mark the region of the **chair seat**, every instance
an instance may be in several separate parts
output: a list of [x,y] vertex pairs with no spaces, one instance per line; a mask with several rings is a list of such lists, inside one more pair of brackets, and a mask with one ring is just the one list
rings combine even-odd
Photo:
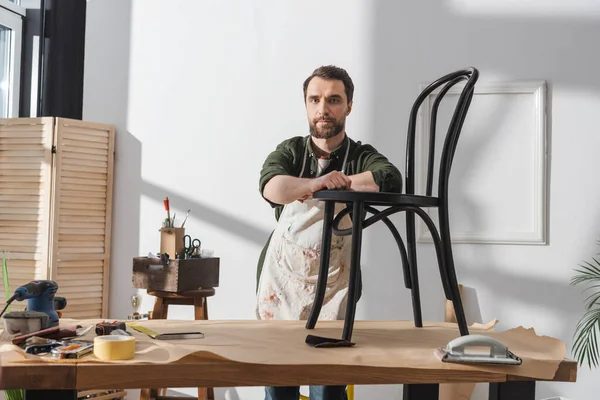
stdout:
[[331,200],[344,203],[348,202],[363,201],[366,205],[377,206],[377,205],[384,206],[413,205],[423,207],[437,207],[439,202],[437,197],[417,195],[411,195],[388,192],[371,192],[347,190],[322,190],[313,193],[313,199],[328,201]]

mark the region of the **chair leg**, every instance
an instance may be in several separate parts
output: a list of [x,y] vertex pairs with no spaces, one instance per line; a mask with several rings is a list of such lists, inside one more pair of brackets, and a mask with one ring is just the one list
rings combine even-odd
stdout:
[[333,201],[327,201],[325,205],[323,227],[321,251],[320,268],[314,302],[306,324],[306,329],[314,329],[320,313],[324,299],[328,275],[329,267],[333,218],[335,202]]
[[445,265],[447,273],[448,282],[452,297],[455,313],[461,336],[468,335],[469,333],[466,319],[461,298],[457,280],[454,263],[450,236],[448,215],[446,207],[440,207],[439,210],[440,236],[442,243]]
[[351,255],[350,272],[347,305],[342,340],[350,341],[352,334],[355,316],[356,306],[358,295],[358,284],[361,253],[362,241],[362,224],[364,217],[364,203],[361,201],[355,201],[353,206],[352,221],[352,240]]
[[415,327],[422,327],[422,316],[417,267],[416,239],[415,228],[415,216],[414,212],[406,211],[406,222],[408,259],[411,282],[411,292],[412,298],[414,319]]

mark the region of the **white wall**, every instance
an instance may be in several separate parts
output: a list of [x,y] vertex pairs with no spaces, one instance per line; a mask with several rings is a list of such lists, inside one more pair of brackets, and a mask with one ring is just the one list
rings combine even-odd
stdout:
[[[161,200],[168,195],[179,218],[191,207],[186,229],[221,258],[221,284],[210,304],[210,319],[253,319],[256,261],[275,220],[271,208],[258,196],[258,174],[264,157],[285,137],[307,134],[301,83],[316,66],[331,63],[346,67],[356,84],[354,109],[347,126],[350,137],[372,143],[404,171],[404,142],[408,112],[417,93],[417,84],[470,64],[480,69],[481,81],[539,79],[548,80],[550,156],[549,219],[549,246],[485,245],[462,244],[454,246],[459,281],[468,288],[468,315],[481,315],[483,322],[498,317],[500,331],[519,325],[533,326],[538,333],[563,339],[571,349],[573,329],[583,311],[579,290],[568,286],[574,267],[597,252],[594,243],[598,233],[600,188],[595,178],[600,166],[597,155],[600,144],[595,111],[600,104],[596,37],[600,35],[599,7],[590,1],[557,2],[538,1],[502,7],[496,3],[471,0],[433,0],[414,2],[369,1],[287,2],[238,0],[229,2],[88,0],[84,112],[85,119],[117,124],[117,134],[110,318],[123,318],[130,312],[131,258],[159,249],[159,225],[165,214]],[[372,226],[366,234],[363,261],[364,290],[357,319],[411,319],[410,294],[403,286],[396,248],[384,226]],[[419,255],[424,319],[442,321],[444,301],[431,245],[421,243]],[[558,395],[581,400],[600,388],[594,373],[581,368],[577,384],[538,383],[538,399]],[[357,387],[357,398],[382,399],[400,397],[400,386]],[[239,399],[262,399],[262,388],[237,388]],[[174,308],[170,318],[193,318],[192,309]],[[482,384],[473,398],[486,399]],[[143,309],[151,309],[152,298],[144,297]]]

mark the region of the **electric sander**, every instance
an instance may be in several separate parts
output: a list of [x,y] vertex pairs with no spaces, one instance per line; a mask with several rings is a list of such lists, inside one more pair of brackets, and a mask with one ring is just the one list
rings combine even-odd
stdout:
[[19,301],[28,300],[27,306],[25,311],[20,311],[10,312],[4,315],[4,323],[6,332],[10,334],[26,334],[57,326],[59,323],[59,316],[57,311],[66,307],[66,299],[63,297],[55,297],[58,287],[56,282],[49,280],[34,280],[16,289],[12,297],[8,299],[5,307],[0,316],[2,316],[10,304],[15,300]]

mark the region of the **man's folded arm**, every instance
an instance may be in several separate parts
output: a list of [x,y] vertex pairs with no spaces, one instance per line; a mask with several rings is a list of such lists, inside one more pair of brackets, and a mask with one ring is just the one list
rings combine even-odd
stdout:
[[357,186],[364,189],[352,188],[355,190],[402,193],[402,175],[396,166],[392,163],[382,154],[378,152],[372,146],[368,146],[372,150],[364,153],[362,162],[363,166],[360,170],[365,171],[349,178],[353,179],[353,186],[356,179]]
[[264,199],[268,201],[273,208],[279,205],[288,204],[310,193],[309,179],[294,177],[294,170],[293,155],[288,148],[280,144],[276,149],[268,155],[263,165],[260,176],[259,186],[259,190]]

